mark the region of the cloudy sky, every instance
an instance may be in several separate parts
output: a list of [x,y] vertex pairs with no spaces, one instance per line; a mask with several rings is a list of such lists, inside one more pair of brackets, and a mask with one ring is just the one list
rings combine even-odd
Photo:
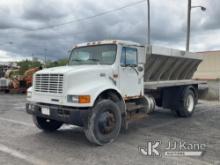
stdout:
[[[140,0],[65,0],[0,0],[0,61],[19,60],[26,58],[37,57],[43,60],[45,53],[48,59],[53,60],[66,57],[68,56],[68,52],[74,44],[89,41],[108,39],[122,39],[145,43],[146,39],[147,23],[147,3]],[[187,0],[151,0],[152,28],[152,40],[153,44],[173,48],[184,49],[185,45],[186,27],[186,18]],[[192,24],[191,47],[191,51],[220,50],[220,0],[192,0],[194,6],[198,5],[202,5],[206,7],[207,11],[203,12],[198,8],[192,9]],[[98,17],[92,16],[108,11],[110,11],[121,8],[121,9]],[[65,24],[64,26],[55,27],[52,25]],[[122,8],[124,5],[130,7]]]

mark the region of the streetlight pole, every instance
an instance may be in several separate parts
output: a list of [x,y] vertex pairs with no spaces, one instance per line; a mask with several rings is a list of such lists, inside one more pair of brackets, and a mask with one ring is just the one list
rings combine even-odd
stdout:
[[187,31],[186,46],[186,52],[189,52],[190,44],[190,40],[191,26],[191,12],[192,8],[201,8],[202,11],[206,11],[206,8],[202,6],[192,6],[192,0],[188,0],[187,16]]
[[45,65],[45,69],[47,66],[47,56],[46,58],[47,54],[47,49],[46,48],[44,49],[45,53],[45,60],[44,58]]
[[188,0],[187,16],[187,32],[186,47],[186,52],[189,52],[190,36],[191,28],[191,0]]
[[150,13],[150,0],[147,0],[148,10],[148,27],[147,34],[148,32],[147,40],[147,44],[150,45],[151,43],[151,28],[150,21],[151,23],[150,16],[151,18]]

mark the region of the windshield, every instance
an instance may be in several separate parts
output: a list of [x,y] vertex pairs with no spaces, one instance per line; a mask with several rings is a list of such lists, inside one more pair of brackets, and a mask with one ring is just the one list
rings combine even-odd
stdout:
[[105,65],[112,65],[114,62],[116,57],[117,47],[116,45],[98,45],[94,46],[90,46],[77,48],[73,49],[72,54],[71,52],[70,58],[69,65],[98,65],[96,64]]

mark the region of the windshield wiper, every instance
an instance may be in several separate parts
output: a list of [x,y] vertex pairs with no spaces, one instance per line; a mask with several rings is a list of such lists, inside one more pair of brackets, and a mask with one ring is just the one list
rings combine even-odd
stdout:
[[86,61],[93,61],[99,63],[101,61],[98,59],[89,59]]
[[99,63],[99,60],[97,59],[88,59],[88,61],[98,61]]
[[97,59],[92,59],[84,60],[78,59],[74,59],[70,61],[73,62],[82,62],[80,63],[88,61],[93,61],[98,63],[101,62]]
[[76,59],[72,59],[74,60],[70,60],[73,61],[80,62],[84,60]]

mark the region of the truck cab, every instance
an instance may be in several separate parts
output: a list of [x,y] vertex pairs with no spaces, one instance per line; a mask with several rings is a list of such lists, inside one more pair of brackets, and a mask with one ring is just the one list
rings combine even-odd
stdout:
[[[107,41],[103,41],[101,42],[95,42],[77,45],[72,51],[70,56],[68,65],[63,67],[45,69],[35,74],[32,88],[28,90],[28,95],[31,96],[28,100],[33,101],[49,103],[53,104],[58,103],[61,105],[79,107],[92,107],[98,96],[105,90],[114,90],[124,98],[134,97],[138,97],[144,93],[143,85],[144,81],[143,78],[144,66],[143,59],[145,48],[138,44],[131,42]],[[82,104],[79,102],[80,96],[87,96],[88,100]]]
[[[33,120],[37,127],[45,131],[54,131],[60,128],[63,123],[80,126],[84,128],[86,137],[89,141],[98,145],[103,145],[112,142],[118,135],[122,127],[127,129],[128,125],[128,120],[139,117],[145,116],[154,110],[157,101],[162,98],[161,89],[154,91],[145,89],[144,77],[145,73],[146,56],[149,52],[150,48],[134,42],[115,40],[106,40],[102,41],[90,42],[77,45],[72,49],[67,66],[46,69],[36,72],[33,79],[33,86],[28,89],[27,96],[28,102],[26,106],[27,112],[33,116]],[[195,106],[196,100],[196,93],[188,92],[191,94],[187,101],[189,105],[185,105],[189,112],[184,116],[191,116]]]

